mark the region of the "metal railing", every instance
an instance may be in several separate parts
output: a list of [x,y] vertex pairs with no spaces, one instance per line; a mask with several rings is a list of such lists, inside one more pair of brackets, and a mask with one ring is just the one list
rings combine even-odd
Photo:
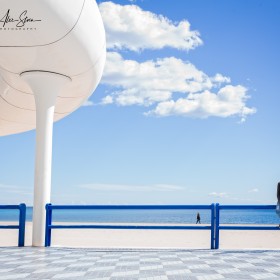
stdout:
[[[211,236],[211,240],[210,249],[219,249],[220,237],[220,230],[280,230],[279,226],[263,225],[238,225],[234,224],[230,225],[220,225],[220,212],[230,210],[238,211],[239,210],[276,210],[276,205],[222,205],[214,203],[210,205],[107,205],[58,205],[46,204],[46,221],[45,244],[46,248],[51,245],[51,237],[52,229],[90,229],[88,228],[97,229],[140,229],[163,230],[210,230]],[[211,210],[211,221],[210,225],[152,225],[144,225],[130,224],[126,225],[94,224],[52,224],[52,214],[53,210]],[[24,246],[26,215],[26,205],[24,203],[17,205],[0,205],[0,209],[10,210],[15,209],[19,209],[19,216],[18,225],[0,225],[0,229],[18,229],[18,246],[20,247]]]
[[218,202],[215,206],[215,215],[216,219],[215,224],[215,249],[219,249],[220,231],[221,230],[279,230],[279,226],[260,226],[256,225],[252,226],[231,225],[220,225],[220,211],[223,210],[275,210],[277,206],[273,205],[219,205],[219,203]]
[[[210,246],[213,250],[215,246],[214,242],[215,218],[215,204],[207,205],[112,205],[108,206],[102,205],[58,205],[46,204],[46,223],[45,244],[46,248],[51,245],[51,235],[52,229],[90,229],[88,228],[97,229],[140,229],[163,230],[210,230],[211,234],[211,242]],[[207,210],[207,209],[211,211],[211,224],[203,226],[189,225],[185,226],[171,225],[170,226],[166,225],[116,225],[78,224],[52,224],[52,211],[55,210]]]
[[23,247],[24,245],[25,235],[25,231],[26,213],[26,206],[23,202],[22,204],[16,205],[0,205],[0,210],[3,209],[7,210],[18,209],[19,211],[19,221],[18,225],[0,225],[0,229],[18,229],[18,245],[19,247]]

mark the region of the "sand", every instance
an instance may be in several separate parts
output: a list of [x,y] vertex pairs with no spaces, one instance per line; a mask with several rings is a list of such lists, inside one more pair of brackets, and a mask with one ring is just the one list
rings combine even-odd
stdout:
[[[210,231],[206,230],[135,230],[101,229],[54,229],[52,232],[52,246],[63,247],[98,248],[159,248],[204,249],[210,249]],[[267,249],[280,250],[280,230],[270,231],[224,230],[220,230],[220,249]],[[0,229],[0,246],[17,246],[18,230],[14,229]],[[26,222],[25,246],[31,246],[32,222]],[[10,222],[0,222],[0,224],[10,225],[16,223]]]

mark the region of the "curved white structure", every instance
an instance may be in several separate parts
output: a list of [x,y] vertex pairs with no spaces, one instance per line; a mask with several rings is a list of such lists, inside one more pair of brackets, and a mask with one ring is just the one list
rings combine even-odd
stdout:
[[95,0],[0,0],[0,136],[23,132],[34,129],[37,122],[35,184],[34,193],[33,234],[33,246],[44,246],[45,212],[44,208],[45,204],[50,202],[51,160],[52,138],[52,123],[64,117],[76,109],[93,93],[101,78],[105,61],[106,52],[104,27]]

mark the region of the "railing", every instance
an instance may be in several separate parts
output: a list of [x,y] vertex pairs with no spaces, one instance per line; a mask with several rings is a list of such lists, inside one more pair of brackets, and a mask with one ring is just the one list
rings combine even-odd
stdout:
[[24,204],[20,204],[18,205],[0,205],[0,210],[3,209],[7,210],[8,209],[18,209],[19,211],[19,224],[17,225],[0,225],[0,229],[18,229],[18,245],[19,247],[23,247],[24,246],[25,232],[26,211],[26,205]]
[[[211,234],[211,243],[210,245],[211,249],[219,249],[220,234],[220,230],[280,230],[279,226],[262,226],[254,225],[250,226],[246,225],[220,225],[220,212],[228,210],[275,210],[275,205],[221,205],[217,204],[205,205],[112,205],[108,206],[102,205],[58,205],[46,204],[46,221],[45,244],[46,248],[51,245],[51,235],[52,229],[72,229],[77,228],[84,229],[88,228],[103,229],[140,229],[163,230],[210,230]],[[84,224],[52,224],[52,210],[72,210],[211,210],[211,225],[189,225],[185,226],[175,225],[120,225]],[[26,214],[26,204],[21,204],[19,205],[0,205],[0,209],[10,210],[15,209],[19,209],[19,221],[18,225],[0,225],[0,229],[18,229],[18,247],[24,247]]]
[[[45,246],[47,247],[51,245],[51,235],[52,229],[78,229],[76,228],[83,229],[89,228],[98,229],[140,229],[163,230],[210,230],[211,234],[211,249],[214,249],[215,245],[214,243],[214,239],[215,221],[214,223],[215,211],[214,204],[208,205],[130,205],[113,205],[109,206],[99,205],[89,205],[85,206],[77,205],[58,205],[46,204],[46,223]],[[164,225],[101,225],[85,224],[81,225],[75,224],[76,225],[66,224],[52,224],[52,210],[71,210],[126,210],[204,210],[206,209],[211,210],[211,224],[208,226],[195,226],[190,225],[186,226]]]
[[[279,230],[279,226],[261,226],[253,225],[255,226],[239,225],[220,225],[220,210],[275,210],[275,205],[221,205],[217,204],[205,205],[130,205],[132,206],[124,205],[113,205],[109,206],[99,205],[91,205],[85,206],[75,205],[71,206],[67,205],[56,205],[46,204],[46,223],[45,246],[47,247],[51,245],[51,233],[52,229],[72,229],[76,228],[84,229],[88,228],[103,229],[139,229],[182,230],[210,230],[211,234],[211,243],[210,245],[211,249],[219,249],[220,234],[220,230]],[[116,225],[80,224],[70,225],[72,224],[52,224],[52,210],[72,210],[144,210],[198,210],[207,209],[211,210],[211,225],[203,226],[190,225],[186,226],[164,225]]]
[[222,205],[216,204],[215,206],[216,210],[215,217],[216,217],[215,228],[215,249],[219,249],[220,230],[279,230],[279,226],[255,226],[257,225],[251,226],[229,225],[224,226],[226,225],[221,226],[220,223],[220,211],[223,210],[275,210],[277,206],[273,205]]

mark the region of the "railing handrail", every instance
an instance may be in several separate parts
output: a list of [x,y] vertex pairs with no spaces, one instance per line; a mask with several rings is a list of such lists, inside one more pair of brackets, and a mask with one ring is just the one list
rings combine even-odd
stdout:
[[207,205],[57,205],[47,204],[46,207],[51,207],[49,208],[59,210],[70,209],[82,209],[109,210],[147,210],[174,210],[195,209],[193,210],[199,209],[203,210],[204,209],[211,209],[212,205],[213,204]]
[[19,247],[23,247],[24,245],[25,235],[25,231],[26,213],[26,204],[22,203],[18,205],[0,205],[0,210],[6,209],[10,210],[12,209],[19,210],[19,216],[18,225],[0,225],[0,228],[5,229],[17,229],[19,230],[18,235],[18,245]]
[[48,227],[55,229],[77,228],[83,229],[84,228],[107,229],[179,229],[183,230],[186,229],[197,229],[202,230],[211,229],[211,225],[207,226],[189,226],[191,225],[186,226],[182,226],[156,225],[121,225],[101,224],[93,224],[73,225],[75,224],[67,225],[61,225],[55,224]]
[[275,210],[276,206],[274,205],[224,205],[216,204],[219,205],[219,208],[225,210]]
[[[206,230],[210,230],[211,234],[211,249],[214,249],[214,209],[215,205],[213,203],[209,205],[58,205],[46,204],[46,223],[45,244],[46,248],[51,245],[51,230],[54,229],[79,228],[112,229],[159,229],[182,230],[193,229]],[[146,210],[205,210],[211,210],[211,224],[208,226],[186,225],[188,226],[168,225],[112,225],[108,224],[104,225],[96,224],[85,224],[81,225],[77,224],[66,224],[61,225],[57,224],[53,225],[52,222],[52,210],[72,210],[70,209],[81,210]]]
[[0,209],[19,209],[20,208],[20,204],[18,205],[0,205]]

